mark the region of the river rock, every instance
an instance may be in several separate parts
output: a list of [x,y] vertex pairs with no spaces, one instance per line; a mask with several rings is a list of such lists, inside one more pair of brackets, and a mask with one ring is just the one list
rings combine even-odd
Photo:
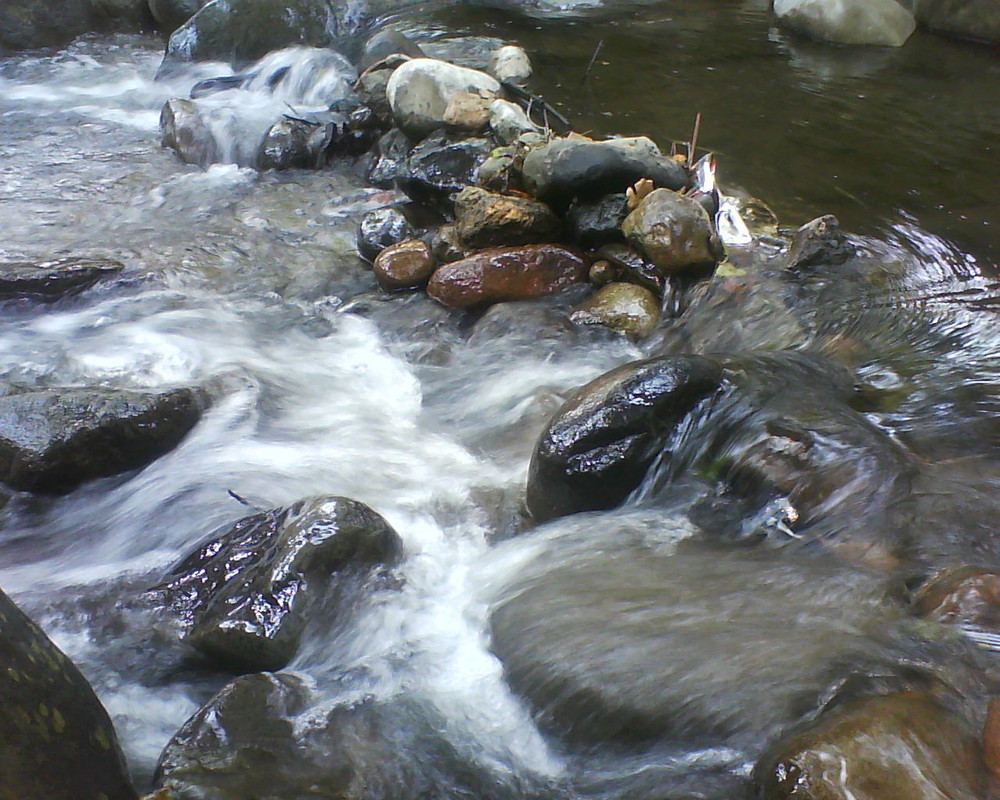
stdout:
[[413,58],[425,57],[425,53],[419,45],[401,32],[391,29],[384,29],[374,34],[366,41],[360,58],[358,62],[358,68],[363,72],[392,55],[397,54]]
[[964,38],[994,42],[1000,41],[1000,7],[992,0],[911,0],[917,21],[932,30]]
[[588,264],[579,254],[562,246],[551,244],[537,244],[488,250],[439,267],[428,284],[428,294],[447,307],[461,309],[506,301],[536,298],[557,292],[573,284],[587,280]]
[[795,271],[841,265],[855,255],[855,250],[841,229],[839,221],[834,215],[825,215],[806,223],[797,230],[785,258],[785,268]]
[[152,28],[154,21],[145,0],[61,0],[57,4],[39,0],[5,0],[0,5],[0,54],[25,49],[65,45],[79,35],[94,31],[136,31]]
[[177,98],[168,101],[162,108],[160,117],[161,145],[173,149],[183,162],[204,167],[220,161],[221,154],[211,127],[201,113],[196,103],[191,100]]
[[391,73],[389,69],[380,69],[362,74],[355,86],[355,90],[359,99],[363,104],[371,109],[379,125],[389,129],[392,125],[392,113],[386,97],[386,90]]
[[532,75],[532,65],[526,52],[520,47],[512,45],[507,45],[497,50],[491,55],[488,72],[499,81],[519,85],[524,85]]
[[45,262],[0,262],[0,300],[27,298],[40,301],[50,301],[83,291],[108,278],[119,274],[125,267],[120,262],[102,259],[68,258]]
[[512,145],[523,135],[527,133],[539,133],[540,129],[532,123],[523,109],[519,106],[506,100],[499,99],[493,101],[489,109],[490,115],[489,124],[495,138],[501,145]]
[[585,247],[596,248],[606,244],[625,241],[622,231],[622,224],[629,213],[626,194],[620,193],[606,196],[593,201],[576,202],[569,207],[567,219],[573,229],[575,240]]
[[163,32],[169,34],[181,26],[203,7],[210,0],[148,0],[150,12]]
[[555,238],[561,227],[561,221],[546,204],[527,198],[499,194],[471,186],[463,189],[455,198],[455,213],[458,230],[464,244],[472,249],[503,245],[511,246],[541,242]]
[[668,356],[630,363],[606,373],[573,393],[541,433],[531,458],[527,489],[527,504],[533,518],[542,521],[576,512],[617,507],[640,482],[651,464],[658,457],[670,433],[699,402],[719,389],[723,371],[717,362],[698,356]]
[[600,324],[633,338],[642,338],[649,335],[655,328],[659,320],[660,312],[660,305],[655,295],[647,289],[631,283],[612,282],[603,286],[590,298],[574,310],[571,315],[572,321],[579,324]]
[[356,242],[360,255],[367,260],[374,260],[385,248],[411,238],[413,231],[404,213],[398,207],[388,206],[368,212],[362,218],[357,228]]
[[830,2],[817,2],[813,0],[774,0],[773,9],[779,23],[788,28],[816,40],[842,45],[863,45],[902,46],[915,29],[915,18],[896,0],[834,0]]
[[986,789],[985,772],[980,744],[963,720],[927,698],[902,694],[858,699],[827,712],[805,730],[776,744],[756,765],[755,778],[761,800],[799,799],[804,800],[907,800],[941,798],[976,800],[983,797]]
[[648,194],[625,219],[621,229],[629,242],[641,252],[665,275],[670,275],[691,267],[703,266],[715,263],[721,254],[719,245],[713,230],[712,222],[702,206],[692,199],[666,189],[658,189]]
[[331,144],[334,124],[329,122],[313,121],[299,117],[284,115],[268,129],[261,144],[257,164],[260,170],[283,170],[296,168],[307,169],[316,169],[321,165],[325,157],[327,147]]
[[654,142],[646,137],[637,137],[596,141],[576,136],[557,139],[531,150],[525,158],[522,170],[526,189],[540,199],[563,207],[575,197],[586,200],[595,199],[608,194],[624,191],[641,178],[649,178],[656,186],[678,190],[687,184],[688,177],[684,168],[675,161],[661,154]]
[[436,264],[430,248],[426,243],[418,239],[411,239],[390,246],[383,250],[374,261],[373,267],[376,278],[380,286],[386,290],[414,288],[424,285],[433,274]]
[[110,719],[91,687],[77,668],[31,619],[0,590],[0,690],[4,699],[0,717],[0,765],[3,775],[0,796],[7,798],[34,798],[55,800],[134,800],[136,793],[130,784],[126,764]]
[[518,161],[517,148],[512,146],[504,146],[497,148],[491,152],[487,159],[482,162],[478,168],[476,177],[478,185],[490,191],[505,193],[519,185],[519,174],[516,168]]
[[0,480],[15,490],[64,495],[87,481],[143,467],[173,449],[195,425],[201,416],[201,403],[198,393],[190,389],[178,389],[157,394],[125,390],[69,389],[29,391],[0,397]]
[[936,574],[921,587],[914,601],[914,611],[923,618],[946,624],[953,624],[996,633],[1000,633],[1000,572],[983,568],[969,566],[948,569]]
[[440,226],[433,235],[431,241],[431,246],[434,257],[440,263],[450,263],[466,258],[473,253],[463,244],[456,225],[452,223]]
[[398,129],[392,129],[384,134],[376,143],[375,151],[378,158],[368,177],[369,182],[375,187],[384,189],[393,188],[396,179],[405,173],[406,160],[413,146],[408,137]]
[[449,196],[476,182],[477,168],[489,155],[493,145],[486,139],[473,138],[454,141],[442,133],[429,137],[413,148],[405,162],[400,168],[397,177],[399,188],[417,202],[446,202]]
[[613,266],[618,280],[633,283],[646,288],[659,297],[663,297],[666,286],[666,277],[650,262],[634,249],[624,244],[613,243],[601,247],[596,254],[600,259],[605,260]]
[[478,133],[484,130],[490,122],[490,110],[493,100],[492,96],[484,96],[478,93],[468,92],[458,92],[451,97],[442,116],[444,124],[447,128],[461,132]]
[[220,664],[239,671],[282,669],[295,654],[309,613],[339,577],[356,570],[395,563],[403,550],[400,538],[381,516],[360,502],[340,497],[317,497],[252,515],[221,529],[173,568],[163,583],[151,591],[179,616],[188,629],[184,640]]
[[471,93],[491,101],[499,95],[501,88],[498,82],[489,75],[430,58],[416,58],[405,63],[394,71],[387,85],[387,98],[398,127],[411,136],[418,138],[426,136],[446,124],[445,113],[458,94]]

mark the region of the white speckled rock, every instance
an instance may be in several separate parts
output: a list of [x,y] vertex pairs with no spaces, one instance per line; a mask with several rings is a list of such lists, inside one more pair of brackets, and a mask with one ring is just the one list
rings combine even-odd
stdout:
[[914,31],[916,22],[913,15],[895,0],[774,0],[774,12],[780,24],[816,40],[845,45],[864,45],[901,46]]
[[491,57],[489,69],[489,73],[500,81],[521,85],[525,84],[532,74],[532,68],[530,60],[527,54],[522,48],[508,44],[494,52]]
[[476,93],[487,99],[497,98],[501,89],[499,83],[492,77],[482,72],[453,65],[436,59],[418,58],[407,62],[395,70],[387,86],[386,95],[397,125],[407,134],[417,137],[425,136],[445,124],[445,114],[452,99],[459,93]]

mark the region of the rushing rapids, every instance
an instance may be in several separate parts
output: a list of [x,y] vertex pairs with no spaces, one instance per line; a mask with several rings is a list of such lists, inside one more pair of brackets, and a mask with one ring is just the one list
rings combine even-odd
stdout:
[[[822,51],[768,27],[765,2],[726,3],[729,29],[697,3],[535,3],[530,17],[477,6],[413,10],[392,21],[435,55],[481,57],[501,38],[522,44],[536,60],[531,86],[589,130],[685,139],[696,110],[704,113],[703,141],[720,152],[720,179],[736,178],[770,202],[790,228],[768,231],[754,261],[726,263],[710,280],[676,284],[654,332],[635,340],[570,318],[590,289],[579,282],[553,297],[454,312],[422,293],[383,293],[355,247],[360,216],[403,198],[368,183],[369,160],[347,155],[322,170],[258,171],[243,165],[275,113],[314,114],[314,101],[356,77],[341,59],[269,84],[267,68],[239,79],[243,128],[219,112],[224,163],[188,166],[159,144],[162,105],[234,72],[233,65],[201,61],[160,70],[162,41],[137,35],[87,36],[62,49],[0,59],[1,260],[115,259],[125,268],[110,279],[45,305],[30,296],[5,300],[0,321],[1,400],[51,390],[197,391],[200,417],[177,446],[142,469],[98,478],[59,495],[10,492],[0,513],[0,585],[79,666],[110,713],[139,793],[166,782],[181,797],[444,797],[731,798],[756,790],[776,799],[835,742],[837,756],[902,775],[899,798],[925,789],[927,774],[962,798],[981,795],[984,770],[978,738],[999,685],[990,615],[939,604],[939,621],[957,621],[970,635],[916,617],[911,596],[940,568],[1000,569],[996,448],[1000,351],[993,144],[997,111],[974,98],[1000,89],[1000,74],[988,49],[925,38],[903,53]],[[215,536],[312,497],[367,505],[399,542],[378,570],[339,573],[329,596],[310,604],[289,652],[238,678],[184,639],[186,620],[170,615],[159,592]],[[544,436],[568,444],[567,461],[642,441],[642,469],[552,491],[537,449]],[[784,255],[799,222],[835,210],[848,232],[851,255],[835,269],[785,268]],[[652,406],[670,391],[691,389],[690,363],[699,364],[697,390],[676,414],[576,432],[572,408]],[[875,720],[912,721],[915,756],[890,768],[853,749]],[[925,90],[964,70],[972,77],[929,108]],[[653,365],[634,391],[635,361]]]

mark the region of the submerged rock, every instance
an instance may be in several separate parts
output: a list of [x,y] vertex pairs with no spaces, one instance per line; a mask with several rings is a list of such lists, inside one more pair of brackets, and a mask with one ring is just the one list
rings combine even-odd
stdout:
[[561,222],[547,205],[532,199],[492,193],[481,188],[469,186],[463,189],[455,199],[456,226],[463,242],[469,249],[505,245],[510,246],[542,242],[555,238],[561,227]]
[[0,715],[0,760],[3,768],[1,795],[7,798],[37,798],[47,800],[133,800],[137,795],[130,784],[126,764],[110,719],[91,687],[76,667],[31,619],[30,619],[0,590],[0,693],[4,699]]
[[397,125],[408,134],[417,138],[428,135],[446,123],[446,113],[457,96],[464,94],[473,94],[491,102],[499,95],[501,88],[496,79],[484,73],[429,58],[415,58],[395,69],[387,85],[387,98]]
[[102,259],[68,258],[45,262],[0,262],[0,300],[27,298],[38,300],[54,300],[88,289],[102,280],[118,274],[124,269],[124,265],[116,261]]
[[676,190],[686,185],[688,180],[687,172],[680,164],[661,154],[654,142],[646,137],[626,138],[596,141],[574,136],[558,139],[531,150],[524,160],[523,173],[526,188],[539,199],[558,205],[566,205],[575,197],[588,200],[625,190],[641,178],[650,179],[656,186]]
[[530,464],[526,500],[532,516],[540,521],[581,511],[611,508],[621,503],[638,484],[659,454],[672,431],[699,402],[719,389],[723,371],[717,362],[698,356],[670,356],[635,362],[619,367],[586,384],[569,397],[539,437]]
[[921,695],[898,695],[859,699],[825,713],[807,729],[775,745],[756,765],[755,778],[761,800],[911,800],[950,798],[957,800],[977,800],[985,796],[986,784],[983,758],[978,739],[961,718]]
[[550,244],[538,244],[487,250],[439,267],[432,277],[428,286],[428,294],[449,308],[463,309],[505,301],[530,299],[557,292],[573,284],[587,280],[588,264],[579,254],[562,246]]
[[356,237],[356,242],[360,256],[372,261],[387,247],[412,238],[413,231],[404,213],[397,207],[389,206],[371,211],[364,215],[359,224]]
[[162,31],[169,34],[181,26],[203,7],[210,0],[148,0],[149,10]]
[[841,230],[839,221],[834,215],[825,215],[809,222],[799,228],[795,234],[788,252],[785,257],[785,268],[794,271],[819,267],[837,266],[843,264],[855,255],[855,249]]
[[390,246],[383,250],[374,261],[373,267],[377,281],[382,288],[388,290],[416,288],[425,284],[433,273],[436,265],[430,246],[418,239],[411,239]]
[[628,241],[640,251],[665,275],[670,275],[688,268],[713,264],[721,257],[721,249],[713,230],[712,222],[702,206],[693,199],[665,189],[658,189],[648,194],[625,219],[621,229]]
[[935,31],[960,37],[993,42],[1000,42],[1000,7],[992,0],[910,0],[918,22]]
[[72,389],[32,391],[0,397],[0,480],[15,490],[64,495],[87,481],[143,467],[173,449],[200,419],[202,404],[197,392],[184,388],[157,394],[113,389]]
[[1000,634],[1000,571],[975,567],[960,567],[945,570],[934,576],[921,587],[915,599],[914,610],[921,617],[943,623],[965,626]]
[[403,550],[400,538],[381,516],[360,502],[340,497],[319,497],[252,515],[218,531],[174,568],[161,585],[150,591],[178,613],[189,629],[184,640],[224,666],[242,671],[281,669],[296,653],[309,610],[335,585],[338,574],[396,562]]
[[913,32],[916,24],[913,15],[896,0],[836,0],[832,2],[817,2],[813,0],[774,0],[773,9],[780,24],[814,39],[841,45],[865,45],[902,46]]
[[634,338],[642,338],[649,335],[655,328],[659,320],[660,312],[660,305],[655,295],[647,289],[631,283],[611,282],[603,286],[590,298],[574,310],[571,316],[572,321],[579,324],[599,324]]
[[331,142],[333,134],[332,124],[284,115],[269,128],[261,144],[257,167],[264,170],[270,169],[281,170],[297,168],[314,169],[320,166],[324,158],[326,149]]
[[181,98],[176,98],[166,102],[160,114],[161,146],[173,149],[184,163],[192,164],[204,167],[221,161],[221,153],[210,125],[200,112],[199,108],[194,101]]

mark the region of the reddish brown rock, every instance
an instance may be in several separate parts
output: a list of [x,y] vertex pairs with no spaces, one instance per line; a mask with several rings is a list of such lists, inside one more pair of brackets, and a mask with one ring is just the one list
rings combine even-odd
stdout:
[[379,254],[372,265],[377,281],[383,289],[390,290],[419,287],[425,284],[433,273],[435,268],[435,261],[429,246],[421,240],[410,239],[388,247]]
[[918,615],[924,618],[947,624],[969,624],[989,629],[1000,630],[1000,572],[969,566],[945,570],[932,577],[918,592],[915,602],[915,608]]
[[562,246],[551,244],[538,244],[487,250],[440,267],[431,278],[427,290],[429,295],[448,307],[460,309],[506,301],[536,298],[557,292],[573,284],[587,280],[589,264],[581,255]]

